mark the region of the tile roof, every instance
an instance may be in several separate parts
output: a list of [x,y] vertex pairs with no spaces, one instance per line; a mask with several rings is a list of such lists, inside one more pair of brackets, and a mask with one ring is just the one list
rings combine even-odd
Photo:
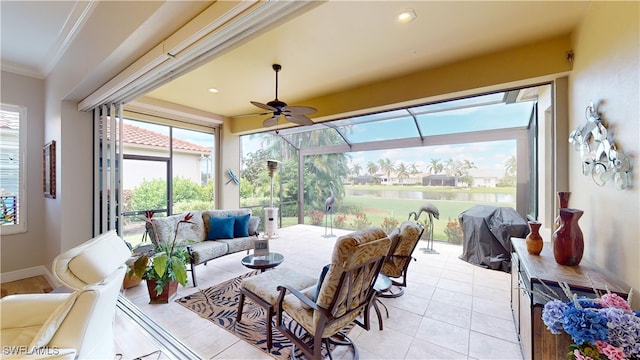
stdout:
[[[146,129],[125,123],[123,131],[124,135],[123,142],[129,144],[133,144],[151,146],[164,148],[168,148],[169,144],[169,137],[165,135]],[[211,152],[211,148],[192,143],[181,139],[173,138],[173,145],[174,149],[178,149],[190,151],[202,152],[207,154]],[[107,122],[107,128],[108,130],[111,122]]]

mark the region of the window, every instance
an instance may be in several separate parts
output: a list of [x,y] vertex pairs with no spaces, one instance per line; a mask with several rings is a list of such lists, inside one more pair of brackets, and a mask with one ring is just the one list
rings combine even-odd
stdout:
[[145,214],[152,210],[155,217],[164,216],[188,211],[214,209],[214,161],[215,133],[214,129],[194,128],[190,129],[129,119],[123,119],[123,178],[122,182],[123,200],[123,238],[134,246],[142,242],[145,237],[144,232]]
[[[526,88],[516,89],[375,113],[305,126],[240,136],[242,159],[240,185],[240,205],[260,210],[270,200],[269,191],[273,188],[274,205],[280,207],[280,226],[299,223],[355,229],[371,225],[381,226],[390,231],[425,203],[431,203],[439,209],[439,221],[435,222],[433,233],[435,239],[461,243],[458,219],[459,214],[475,205],[505,206],[514,208],[522,215],[537,218],[538,207],[537,177],[537,98],[549,96],[549,84],[541,84]],[[281,164],[273,179],[274,187],[270,187],[266,166],[266,159],[278,159]],[[325,200],[334,196],[337,200],[327,214]]]
[[0,110],[0,212],[1,216],[0,220],[1,226],[0,232],[4,235],[17,233],[26,231],[26,218],[20,214],[26,214],[25,185],[25,177],[24,173],[25,165],[26,131],[20,131],[26,128],[26,108],[2,104]]

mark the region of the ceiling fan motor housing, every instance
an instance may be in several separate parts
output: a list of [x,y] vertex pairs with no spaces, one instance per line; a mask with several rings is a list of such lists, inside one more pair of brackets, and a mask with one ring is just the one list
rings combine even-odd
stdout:
[[275,115],[279,115],[287,105],[285,102],[280,101],[276,99],[267,103],[267,105],[268,105],[278,110],[276,111],[278,112],[274,112]]

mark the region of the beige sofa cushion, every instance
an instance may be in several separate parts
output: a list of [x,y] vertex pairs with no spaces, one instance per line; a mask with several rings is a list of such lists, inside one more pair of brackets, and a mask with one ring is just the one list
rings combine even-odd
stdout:
[[179,222],[184,219],[186,213],[173,215],[162,218],[155,218],[152,223],[153,225],[154,240],[160,243],[165,242],[169,243],[173,241],[175,236],[177,244],[186,245],[204,240],[206,236],[205,228],[201,211],[191,211],[192,217],[189,223],[181,223],[176,236],[176,228]]
[[215,258],[223,256],[230,252],[227,243],[220,241],[204,241],[189,245],[192,250],[193,264],[199,264],[203,262],[211,260]]
[[251,214],[251,209],[230,209],[228,210],[208,210],[202,211],[201,216],[203,222],[204,230],[204,235],[202,238],[204,240],[209,232],[210,217],[224,217]]

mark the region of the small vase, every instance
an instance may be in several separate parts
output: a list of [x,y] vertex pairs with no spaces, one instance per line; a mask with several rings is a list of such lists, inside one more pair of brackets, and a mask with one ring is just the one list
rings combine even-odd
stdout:
[[527,248],[528,254],[539,255],[543,248],[543,240],[539,233],[539,230],[542,224],[539,222],[533,221],[529,221],[528,223],[530,231],[525,240]]
[[[571,192],[559,192],[557,193],[558,205],[558,209],[564,208],[568,208],[569,206],[568,205],[569,199]],[[559,228],[561,220],[561,218],[558,211],[558,213],[553,224],[552,231],[553,232],[554,232]]]
[[574,266],[579,264],[583,256],[584,246],[583,234],[579,226],[578,221],[583,214],[582,210],[566,208],[560,208],[560,214],[561,220],[559,228],[554,232],[552,237],[554,256],[557,263],[563,265]]

